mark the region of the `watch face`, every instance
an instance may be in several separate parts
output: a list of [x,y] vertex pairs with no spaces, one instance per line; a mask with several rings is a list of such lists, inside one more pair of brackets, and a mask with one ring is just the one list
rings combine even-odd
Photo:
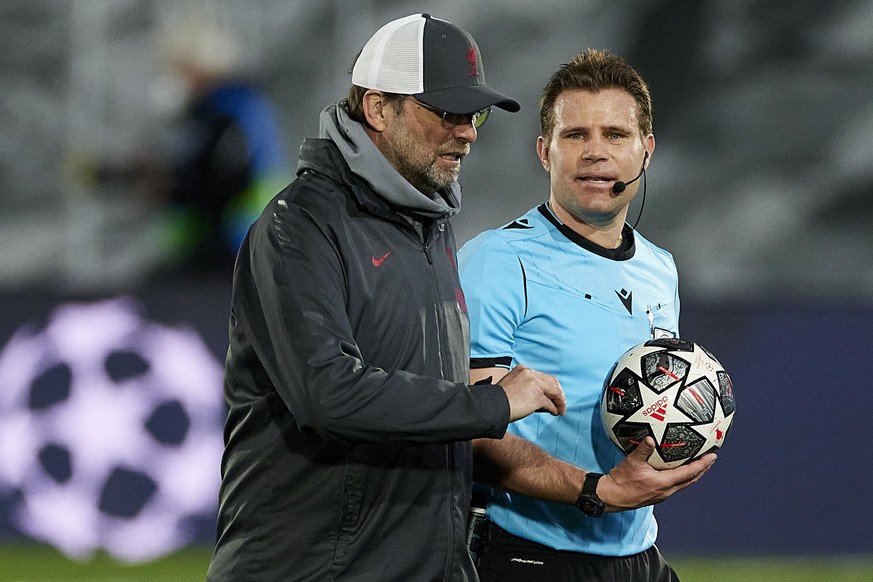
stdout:
[[583,514],[589,516],[596,517],[602,514],[603,510],[603,505],[594,500],[586,498],[584,498],[579,501],[579,508]]
[[596,493],[597,482],[604,476],[597,473],[589,472],[584,480],[582,491],[577,499],[576,505],[584,515],[592,517],[599,517],[603,514],[605,506]]

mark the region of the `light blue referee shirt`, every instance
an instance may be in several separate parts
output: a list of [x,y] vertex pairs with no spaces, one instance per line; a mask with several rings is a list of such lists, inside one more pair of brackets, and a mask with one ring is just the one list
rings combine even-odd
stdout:
[[[600,421],[599,404],[604,381],[614,362],[629,348],[653,337],[678,336],[678,274],[672,256],[625,226],[623,246],[615,251],[594,245],[561,223],[544,203],[506,226],[480,234],[459,250],[459,268],[470,319],[472,367],[525,365],[558,378],[566,394],[567,409],[564,417],[536,413],[509,425],[509,431],[537,444],[554,456],[590,471],[608,473],[624,456],[608,438]],[[538,500],[522,495],[495,491],[487,512],[495,523],[512,534],[556,549],[612,556],[626,556],[646,550],[656,542],[657,526],[651,507],[589,518],[572,506]]]

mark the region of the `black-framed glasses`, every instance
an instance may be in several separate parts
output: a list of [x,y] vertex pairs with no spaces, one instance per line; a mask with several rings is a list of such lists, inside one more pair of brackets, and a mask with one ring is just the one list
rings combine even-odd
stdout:
[[449,129],[458,125],[471,123],[477,129],[481,127],[488,118],[492,110],[490,106],[474,113],[460,114],[447,112],[428,105],[410,96],[403,95],[402,98],[409,100],[416,104],[440,117],[445,128]]

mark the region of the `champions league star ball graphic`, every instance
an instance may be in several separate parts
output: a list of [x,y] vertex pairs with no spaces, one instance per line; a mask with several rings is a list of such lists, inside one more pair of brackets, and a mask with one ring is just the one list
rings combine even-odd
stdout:
[[691,341],[677,338],[664,338],[647,341],[632,348],[622,355],[607,376],[601,400],[601,418],[609,438],[627,455],[647,436],[653,436],[657,448],[648,461],[654,468],[663,469],[677,467],[710,452],[718,450],[723,444],[733,421],[736,406],[730,377],[713,355],[701,346]]
[[67,304],[55,309],[44,329],[22,326],[0,351],[0,492],[7,503],[11,523],[24,534],[51,545],[71,558],[86,559],[100,549],[123,561],[138,562],[160,557],[190,542],[198,526],[214,523],[222,448],[221,427],[224,411],[221,388],[222,366],[194,330],[169,327],[140,317],[136,303],[125,298],[87,304]]

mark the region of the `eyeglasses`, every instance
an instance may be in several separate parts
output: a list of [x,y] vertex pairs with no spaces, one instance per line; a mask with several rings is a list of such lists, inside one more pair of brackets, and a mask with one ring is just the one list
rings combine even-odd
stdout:
[[440,117],[445,129],[450,129],[462,124],[467,124],[471,123],[477,129],[481,127],[488,118],[492,110],[490,106],[473,113],[461,114],[446,112],[430,106],[410,96],[402,96],[402,98],[408,100],[433,113]]

